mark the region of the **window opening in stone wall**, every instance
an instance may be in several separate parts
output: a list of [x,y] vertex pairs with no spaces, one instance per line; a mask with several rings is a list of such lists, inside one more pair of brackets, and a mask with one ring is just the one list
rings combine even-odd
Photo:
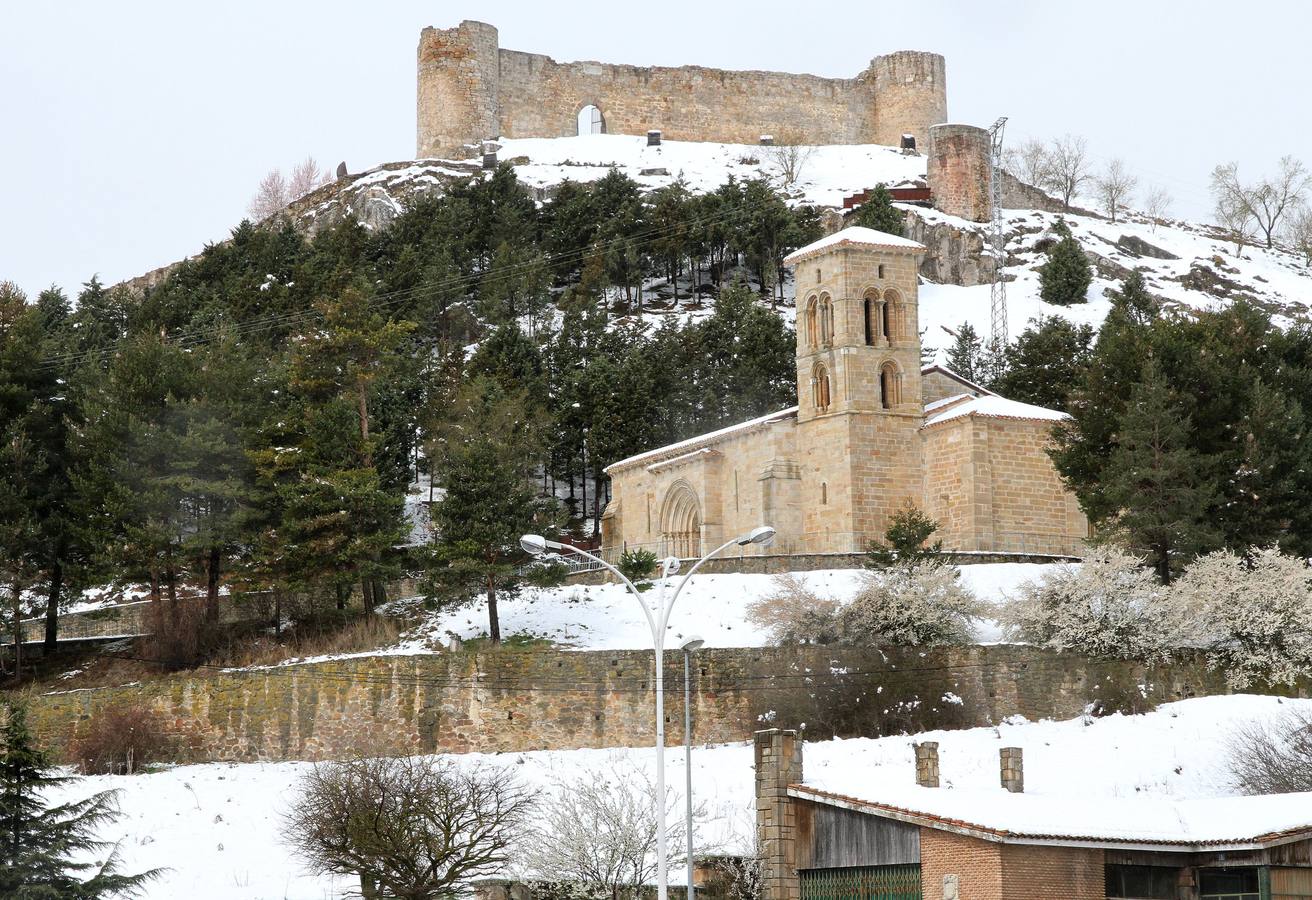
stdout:
[[864,300],[863,311],[865,338],[866,345],[875,346],[878,330],[878,311],[877,294],[873,293],[866,295]]
[[879,264],[877,267],[877,278],[882,280],[885,276],[885,269],[884,264]]
[[883,336],[891,343],[895,340],[894,325],[894,308],[899,300],[898,294],[890,290],[885,293],[882,311]]
[[827,505],[827,483],[822,482],[821,487],[821,505]]
[[589,104],[584,106],[577,114],[577,131],[578,135],[598,134],[605,133],[604,119],[600,110],[597,106]]
[[824,411],[830,406],[830,379],[826,367],[822,365],[817,365],[813,373],[813,404],[819,410]]
[[883,409],[892,409],[898,401],[897,395],[897,373],[892,363],[887,363],[881,368],[880,377],[880,383],[881,405]]
[[820,267],[815,269],[816,282],[817,284],[821,283],[822,278],[821,275],[821,271]]
[[806,321],[806,333],[808,346],[813,348],[817,346],[817,300],[813,295],[807,302],[805,317]]
[[829,295],[821,295],[819,306],[819,322],[821,343],[825,346],[832,346],[834,331],[833,310]]

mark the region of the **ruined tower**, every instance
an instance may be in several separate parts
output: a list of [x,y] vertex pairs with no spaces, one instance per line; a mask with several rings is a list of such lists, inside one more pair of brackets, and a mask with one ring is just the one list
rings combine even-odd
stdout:
[[795,271],[798,298],[797,355],[798,410],[797,453],[810,496],[803,497],[803,540],[822,553],[862,551],[870,539],[882,537],[890,517],[908,501],[919,502],[922,479],[920,427],[923,415],[916,273],[925,248],[914,241],[861,227],[851,227],[800,249],[785,260]]
[[417,53],[417,158],[464,155],[462,148],[499,135],[499,41],[497,28],[485,23],[468,20],[451,29],[423,28]]
[[928,140],[930,127],[947,120],[947,101],[945,59],[940,54],[907,50],[875,57],[861,77],[871,81],[874,91],[874,112],[869,142],[890,146],[899,146],[902,134],[913,134],[922,149]]
[[938,124],[929,129],[930,137],[927,164],[927,176],[935,207],[949,214],[977,222],[989,221],[991,217],[991,136],[988,129],[964,124]]

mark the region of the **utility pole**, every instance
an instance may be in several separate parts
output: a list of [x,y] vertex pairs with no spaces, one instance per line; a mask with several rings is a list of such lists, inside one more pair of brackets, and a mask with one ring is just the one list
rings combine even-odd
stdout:
[[1006,258],[1006,239],[1002,213],[1002,153],[1004,128],[1007,120],[1005,116],[997,119],[990,129],[991,145],[991,246],[995,260],[995,266],[991,288],[991,320],[990,341],[995,358],[999,358],[1006,350],[1009,341],[1006,287],[1001,271]]

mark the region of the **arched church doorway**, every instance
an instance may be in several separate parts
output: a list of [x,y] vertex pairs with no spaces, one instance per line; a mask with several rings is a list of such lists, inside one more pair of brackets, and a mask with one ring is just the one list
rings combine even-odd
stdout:
[[664,554],[684,558],[693,558],[701,556],[701,515],[700,504],[694,490],[685,482],[681,481],[671,486],[663,505],[661,519],[661,537]]
[[584,135],[605,133],[605,126],[604,119],[600,110],[597,106],[589,104],[582,107],[577,114],[577,134]]

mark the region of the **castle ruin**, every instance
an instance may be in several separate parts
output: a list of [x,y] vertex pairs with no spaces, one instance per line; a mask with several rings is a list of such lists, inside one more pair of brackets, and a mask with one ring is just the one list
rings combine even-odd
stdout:
[[757,143],[762,135],[792,136],[808,144],[899,144],[903,134],[912,134],[922,146],[928,139],[930,127],[947,119],[945,63],[941,54],[906,50],[875,57],[864,71],[848,80],[768,71],[733,71],[695,66],[647,67],[586,61],[559,63],[547,56],[500,48],[497,28],[485,23],[467,20],[452,29],[424,28],[418,45],[417,156],[421,158],[471,155],[467,148],[489,138],[559,137],[576,135],[578,112],[591,105],[599,112],[600,131],[638,135],[658,129],[670,140]]

